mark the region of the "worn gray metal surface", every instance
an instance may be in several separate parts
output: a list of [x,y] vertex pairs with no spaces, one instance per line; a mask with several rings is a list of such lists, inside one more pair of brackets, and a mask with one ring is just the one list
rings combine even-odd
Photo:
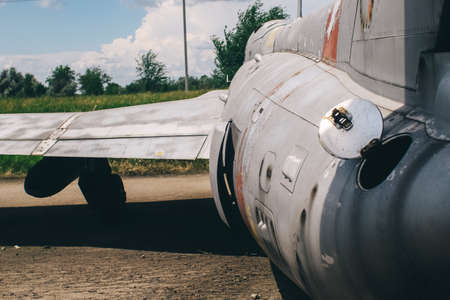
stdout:
[[[397,1],[350,0],[339,0],[315,13],[296,20],[290,24],[283,25],[280,30],[273,33],[275,41],[274,52],[292,52],[333,63],[339,68],[345,70],[355,81],[377,93],[404,103],[416,104],[421,101],[417,93],[417,80],[420,57],[422,53],[432,50],[435,45],[439,27],[444,0],[420,1],[401,0]],[[267,53],[267,49],[255,39],[250,39],[247,48],[247,53]],[[254,57],[247,55],[246,61]],[[261,33],[257,32],[253,36],[257,36]]]
[[160,159],[185,159],[208,158],[209,154],[209,145],[206,141],[220,116],[223,108],[223,103],[218,97],[224,91],[214,91],[193,99],[143,105],[83,113],[14,114],[6,114],[0,115],[0,153],[5,154],[39,155],[50,156],[153,158]]
[[[444,1],[405,1],[340,0],[311,15],[280,26],[269,38],[275,40],[273,54],[268,52],[259,36],[268,34],[267,26],[253,34],[247,45],[245,64],[234,77],[222,118],[222,122],[231,124],[233,145],[221,143],[226,131],[217,129],[214,134],[210,164],[211,179],[216,205],[222,219],[232,227],[236,208],[226,202],[235,203],[248,229],[279,269],[314,299],[448,299],[446,283],[450,278],[450,262],[444,254],[450,247],[446,237],[450,234],[450,148],[448,137],[450,126],[449,47],[433,52],[437,37],[448,32],[442,29],[442,19],[450,17],[449,7],[444,7]],[[377,106],[383,118],[383,131],[379,140],[366,149],[363,157],[344,161],[334,157],[321,146],[318,137],[320,122],[335,105],[353,98],[366,99]],[[232,156],[232,195],[221,194],[222,177],[231,171],[221,169],[223,153]],[[341,139],[336,133],[336,141],[346,147],[358,141]],[[378,124],[373,137],[377,138],[381,132]]]
[[150,137],[128,138],[100,139],[62,140],[58,141],[56,145],[46,152],[45,156],[70,157],[86,157],[129,158],[140,158],[144,159],[148,158],[161,159],[182,159],[195,160],[205,144],[206,136],[177,136],[173,137]]
[[[55,156],[174,158],[210,157],[211,186],[218,212],[223,221],[232,228],[247,228],[272,261],[284,274],[313,299],[361,300],[388,299],[448,299],[450,232],[450,44],[450,2],[442,0],[338,0],[318,12],[288,24],[284,21],[271,21],[251,35],[246,48],[246,61],[234,77],[226,96],[218,98],[220,91],[193,100],[74,115],[64,114],[46,115],[43,127],[32,126],[43,119],[38,115],[0,117],[1,153],[29,153],[42,151]],[[373,135],[360,134],[346,136],[337,131],[331,132],[331,145],[364,147],[360,158],[355,148],[347,161],[336,158],[334,149],[324,149],[318,137],[320,124],[338,104],[357,97],[376,105],[384,120],[375,126]]]

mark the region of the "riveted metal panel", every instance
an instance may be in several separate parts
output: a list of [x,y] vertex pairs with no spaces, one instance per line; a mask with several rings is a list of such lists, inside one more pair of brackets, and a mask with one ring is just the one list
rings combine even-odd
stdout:
[[290,27],[283,30],[283,32],[278,35],[276,39],[274,51],[281,52],[292,51],[303,54],[309,54],[317,58],[321,58],[324,42],[324,35],[327,19],[332,8],[330,4],[329,6],[323,8],[314,14],[296,20]]
[[45,156],[71,157],[98,157],[121,158],[163,159],[182,159],[191,160],[196,159],[206,139],[206,136],[186,136],[182,137],[165,137],[143,138],[113,139],[70,140],[65,140],[59,141],[47,152]]
[[354,34],[354,41],[367,40],[398,36],[415,35],[426,33],[437,32],[438,30],[440,15],[442,10],[442,6],[445,0],[418,1],[402,0],[391,1],[387,0],[359,0],[358,3],[357,15]]
[[[209,158],[209,143],[205,142],[206,137],[211,133],[222,112],[224,103],[217,97],[225,91],[214,91],[193,99],[168,102],[82,113],[5,114],[0,116],[0,141],[4,141],[0,149],[0,154],[21,154],[69,156],[82,157],[118,157],[195,159],[199,154],[201,158]],[[165,136],[167,139],[158,139]]]
[[223,102],[218,99],[219,93],[212,93],[195,99],[159,103],[112,109],[86,113],[79,116],[71,125],[60,139],[83,139],[106,138],[145,137],[162,136],[195,135],[207,135],[212,129],[216,122],[219,118],[223,108]]
[[309,153],[302,147],[296,144],[284,161],[282,168],[282,174],[281,183],[289,192],[293,193],[295,188],[296,183],[301,169]]
[[[436,37],[435,33],[417,36],[402,36],[388,37],[374,40],[354,41],[352,47],[351,66],[361,73],[373,79],[400,87],[405,87],[413,90],[417,89],[417,73],[419,65],[419,58],[422,51],[431,50],[434,46]],[[407,51],[409,56],[404,56]],[[406,68],[410,71],[405,72]]]
[[386,1],[360,0],[356,15],[350,65],[358,72],[375,80],[396,86],[413,90],[417,88],[416,84],[420,53],[424,51],[432,50],[435,46],[443,0],[421,1]]
[[34,113],[30,114],[0,114],[0,139],[11,140],[35,140],[44,139],[51,135],[55,129],[59,127],[64,121],[72,115],[71,113]]
[[211,132],[207,137],[197,157],[199,159],[209,159],[210,157],[210,151],[212,139],[212,136],[213,132]]
[[274,52],[292,52],[294,53],[298,51],[298,46],[296,32],[294,28],[298,28],[302,22],[302,18],[297,18],[295,21],[281,28],[280,33],[278,34],[274,44]]
[[20,140],[21,141],[11,140],[0,140],[0,152],[1,154],[12,155],[30,155],[40,142],[41,141]]
[[337,63],[348,63],[350,60],[351,48],[355,23],[356,14],[358,3],[357,1],[351,1],[344,0],[342,3],[341,14],[339,26],[338,48],[337,55]]
[[246,45],[245,56],[245,62],[253,59],[255,54],[267,54],[273,52],[273,43],[278,31],[289,22],[285,20],[273,20],[262,24],[264,25],[251,35],[248,40]]
[[317,75],[310,80],[303,81],[299,79],[302,84],[293,90],[281,105],[289,110],[294,112],[316,126],[318,126],[322,118],[329,109],[341,101],[352,98],[352,94],[344,88],[339,81],[328,73],[321,70],[320,68],[314,67],[317,71]]

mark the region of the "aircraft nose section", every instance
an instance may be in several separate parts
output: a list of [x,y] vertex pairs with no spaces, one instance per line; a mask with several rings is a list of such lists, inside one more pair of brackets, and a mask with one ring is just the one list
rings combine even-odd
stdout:
[[412,181],[406,196],[403,206],[399,229],[407,254],[414,264],[425,276],[440,277],[445,274],[450,274],[450,158],[450,146],[436,145],[435,149],[428,156],[421,169],[416,171],[415,177]]

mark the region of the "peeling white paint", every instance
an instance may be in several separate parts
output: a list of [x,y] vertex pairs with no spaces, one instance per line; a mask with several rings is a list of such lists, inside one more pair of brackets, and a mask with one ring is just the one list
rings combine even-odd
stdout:
[[393,181],[395,179],[396,175],[396,170],[392,171],[392,172],[387,178],[388,181]]
[[332,31],[334,27],[337,20],[337,15],[341,4],[341,0],[337,0],[333,8],[331,19],[327,29],[327,37],[329,40]]
[[322,254],[321,256],[322,264],[323,267],[327,268],[332,265],[334,264],[334,258],[326,254]]

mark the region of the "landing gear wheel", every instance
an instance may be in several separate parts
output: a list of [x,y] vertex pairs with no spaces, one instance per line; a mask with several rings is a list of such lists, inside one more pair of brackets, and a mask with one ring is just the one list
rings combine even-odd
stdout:
[[281,270],[274,264],[270,262],[272,272],[276,281],[279,292],[281,295],[283,300],[311,300],[311,298],[291,281],[287,276],[283,274]]
[[121,216],[125,207],[126,195],[122,180],[119,175],[111,173],[107,160],[102,161],[95,161],[83,172],[81,174],[79,178],[78,184],[90,208],[104,220],[110,222],[116,222]]

